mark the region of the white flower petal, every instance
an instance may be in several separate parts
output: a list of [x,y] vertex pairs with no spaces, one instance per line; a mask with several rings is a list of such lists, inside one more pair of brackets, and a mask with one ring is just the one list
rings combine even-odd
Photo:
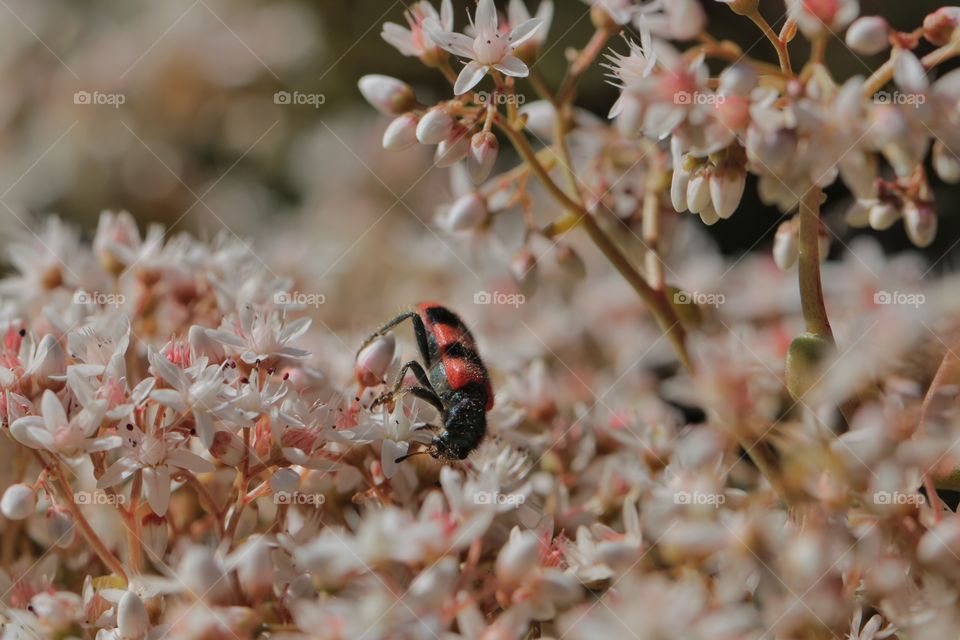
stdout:
[[215,470],[215,466],[209,461],[192,452],[185,449],[176,449],[168,453],[167,460],[170,464],[190,471],[194,473],[207,473]]
[[454,89],[455,95],[461,95],[469,91],[479,83],[487,72],[487,67],[471,60],[463,69],[460,73],[456,81]]
[[169,505],[171,486],[170,488],[170,472],[168,467],[148,467],[143,469],[143,488],[146,499],[152,509],[156,514],[161,516],[165,515]]
[[493,66],[498,70],[506,75],[516,77],[525,77],[529,75],[529,70],[526,64],[521,60],[515,56],[507,55],[498,63]]
[[519,46],[534,36],[542,25],[542,20],[538,19],[531,19],[524,22],[512,30],[508,36],[509,45],[514,48]]
[[498,30],[498,19],[496,7],[493,0],[479,0],[474,19],[474,25],[478,36],[489,34],[496,34]]
[[68,424],[67,415],[59,399],[54,392],[48,390],[43,393],[41,404],[41,409],[46,427],[52,434],[58,429]]

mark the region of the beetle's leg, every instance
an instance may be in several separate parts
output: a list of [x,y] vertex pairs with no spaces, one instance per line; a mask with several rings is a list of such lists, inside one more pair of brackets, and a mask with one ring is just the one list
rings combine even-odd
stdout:
[[[375,400],[371,406],[373,408],[404,393],[409,393],[428,402],[442,414],[444,409],[442,402],[430,383],[429,379],[422,365],[416,361],[409,361],[401,368],[396,381],[392,389]],[[412,371],[422,386],[402,387],[407,370]]]
[[416,428],[415,427],[414,431],[418,431],[429,430],[434,431],[439,430],[439,427],[432,424],[426,423]]

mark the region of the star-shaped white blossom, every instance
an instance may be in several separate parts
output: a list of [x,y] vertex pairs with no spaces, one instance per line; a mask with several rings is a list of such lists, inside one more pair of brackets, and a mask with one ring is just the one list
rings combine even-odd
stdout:
[[506,33],[500,31],[497,13],[493,0],[479,0],[474,19],[475,38],[460,33],[443,30],[437,21],[429,19],[424,26],[430,37],[444,49],[456,55],[471,60],[460,73],[455,83],[454,94],[460,95],[472,89],[492,69],[509,76],[522,77],[529,75],[529,69],[524,62],[512,54],[521,45],[535,35],[543,21],[537,18],[527,20]]

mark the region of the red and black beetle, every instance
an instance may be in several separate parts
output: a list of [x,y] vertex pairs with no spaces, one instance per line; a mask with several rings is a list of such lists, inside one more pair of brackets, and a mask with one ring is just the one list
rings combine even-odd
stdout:
[[[486,431],[486,414],[494,405],[494,396],[487,371],[479,356],[473,335],[457,315],[434,301],[417,304],[415,309],[397,316],[364,341],[359,351],[407,319],[412,321],[423,364],[414,360],[403,365],[391,392],[377,400],[376,405],[400,394],[409,393],[433,405],[441,414],[444,430],[433,439],[428,453],[436,458],[448,460],[462,460],[481,443]],[[402,387],[407,371],[413,372],[420,385]]]

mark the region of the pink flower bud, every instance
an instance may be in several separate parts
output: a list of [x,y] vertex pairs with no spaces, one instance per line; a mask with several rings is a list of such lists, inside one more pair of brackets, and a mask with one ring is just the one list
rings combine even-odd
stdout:
[[870,210],[869,217],[869,223],[871,228],[880,231],[888,229],[899,220],[901,216],[900,212],[891,202],[881,201],[873,205]]
[[393,359],[396,345],[395,338],[392,332],[377,338],[358,353],[355,368],[356,379],[361,385],[367,387],[375,386],[381,383]]
[[234,467],[238,466],[243,461],[245,450],[245,446],[242,440],[235,434],[226,430],[222,430],[215,433],[210,450],[211,455],[216,459],[227,466]]
[[775,235],[773,247],[773,257],[775,262],[779,268],[785,271],[790,269],[797,261],[799,256],[798,239],[798,232],[796,223],[794,219],[790,219],[780,225]]
[[499,148],[498,138],[492,132],[478,132],[471,139],[467,165],[473,180],[476,184],[483,182],[490,174],[497,159]]
[[907,201],[904,207],[903,214],[906,231],[909,238],[914,245],[920,248],[928,247],[935,239],[938,225],[938,219],[934,208],[931,204],[923,202]]
[[420,120],[416,129],[416,137],[422,144],[438,144],[450,137],[454,130],[455,123],[453,119],[446,111],[443,107],[436,107],[427,112]]
[[450,167],[466,157],[468,153],[470,142],[465,130],[454,132],[448,139],[441,141],[437,147],[434,160],[436,166],[442,168]]
[[141,540],[144,548],[150,558],[156,561],[163,558],[167,548],[169,535],[167,520],[165,516],[159,516],[151,512],[143,517],[141,524]]
[[149,630],[150,625],[149,616],[143,602],[137,594],[127,590],[121,598],[117,608],[117,628],[122,638],[144,638]]
[[361,77],[358,83],[359,89],[366,100],[374,107],[385,115],[399,115],[415,108],[417,103],[413,89],[405,83],[397,79],[383,75],[373,74]]
[[864,55],[873,55],[881,53],[890,47],[889,35],[890,31],[889,25],[885,19],[879,16],[866,16],[853,21],[846,34],[846,43],[854,52]]
[[64,507],[55,505],[48,509],[46,516],[48,533],[55,545],[61,548],[67,548],[71,546],[75,538],[75,524],[74,519],[69,510]]
[[714,208],[718,216],[723,219],[729,218],[736,210],[740,202],[745,189],[746,177],[745,171],[736,167],[723,167],[711,172],[709,183],[710,196]]
[[410,147],[417,143],[417,139],[416,132],[418,124],[418,120],[414,114],[406,113],[395,118],[388,126],[383,134],[382,145],[384,149],[394,151],[399,151]]
[[11,520],[22,520],[34,514],[37,504],[37,496],[35,490],[30,485],[22,483],[17,483],[9,486],[0,499],[0,511],[7,518]]
[[450,207],[445,224],[451,231],[466,231],[480,226],[488,219],[489,213],[486,201],[480,193],[475,192],[459,197]]
[[699,171],[690,177],[687,190],[687,205],[691,213],[699,213],[710,206],[712,209],[709,179],[706,171]]
[[923,35],[928,41],[937,46],[942,46],[947,44],[952,38],[960,20],[960,7],[943,7],[926,16],[923,22]]

